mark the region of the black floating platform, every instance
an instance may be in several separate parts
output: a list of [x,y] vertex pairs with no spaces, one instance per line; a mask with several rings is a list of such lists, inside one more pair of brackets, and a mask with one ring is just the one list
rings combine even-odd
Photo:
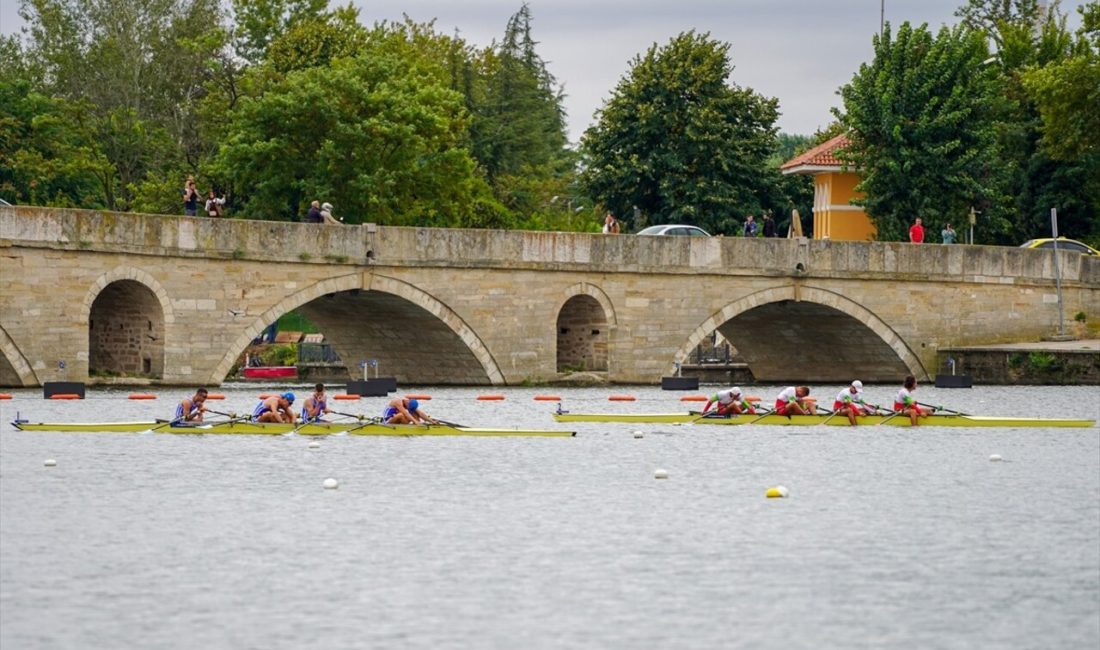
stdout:
[[82,382],[45,382],[43,385],[43,396],[47,399],[56,394],[74,394],[79,395],[80,399],[85,399],[85,384]]
[[355,380],[348,382],[346,389],[347,394],[355,394],[366,397],[381,396],[385,396],[392,392],[396,392],[397,388],[397,384],[396,377],[379,377],[377,378],[362,380]]
[[969,375],[953,375],[937,374],[935,380],[935,386],[938,388],[971,388],[973,385],[972,377]]
[[698,390],[699,386],[699,378],[695,377],[661,377],[661,388],[664,390]]

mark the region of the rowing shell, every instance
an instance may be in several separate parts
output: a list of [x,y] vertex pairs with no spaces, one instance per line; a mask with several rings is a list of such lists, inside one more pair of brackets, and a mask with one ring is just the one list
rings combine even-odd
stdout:
[[225,434],[280,435],[294,432],[303,435],[327,435],[341,433],[354,435],[393,436],[476,436],[499,437],[504,436],[567,437],[576,435],[574,431],[469,427],[445,425],[391,425],[376,423],[313,423],[307,424],[235,422],[227,422],[198,425],[185,424],[171,425],[166,422],[62,423],[33,423],[20,420],[11,423],[16,428],[23,431],[87,432],[140,432],[151,431],[159,433],[192,434]]
[[[826,414],[781,416],[783,415],[753,415],[702,417],[697,413],[648,413],[630,414],[608,413],[576,413],[562,412],[553,414],[557,422],[589,422],[694,424],[717,425],[742,425],[746,424],[763,425],[810,426],[824,424],[831,426],[850,426],[847,417]],[[940,414],[919,418],[918,424],[922,426],[967,427],[1084,428],[1095,426],[1096,421],[1087,419],[1056,419],[1017,417],[992,417]],[[869,415],[856,418],[859,425],[878,425],[906,427],[911,426],[908,416],[898,415]]]

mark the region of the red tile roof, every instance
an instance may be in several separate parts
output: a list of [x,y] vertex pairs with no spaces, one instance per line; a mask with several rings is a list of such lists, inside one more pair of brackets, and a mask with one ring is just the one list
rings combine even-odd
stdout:
[[793,170],[800,167],[841,167],[845,164],[835,156],[835,152],[847,146],[849,141],[845,134],[841,134],[807,151],[784,163],[779,167],[782,171]]

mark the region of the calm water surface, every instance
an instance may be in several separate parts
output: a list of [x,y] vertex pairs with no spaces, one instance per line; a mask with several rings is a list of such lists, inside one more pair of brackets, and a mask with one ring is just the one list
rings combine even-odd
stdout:
[[[474,425],[577,428],[577,438],[323,438],[318,449],[308,449],[309,438],[17,432],[7,423],[18,411],[35,421],[137,420],[169,415],[185,392],[159,389],[157,402],[129,402],[125,390],[91,392],[84,402],[44,402],[39,391],[18,391],[0,410],[0,649],[80,648],[1097,648],[1100,644],[1100,429],[938,429],[555,424],[535,393],[558,393],[572,411],[680,411],[679,394],[652,389],[503,389],[504,402],[476,402],[477,388],[416,388],[435,397],[424,405],[433,415]],[[980,414],[1100,416],[1100,390],[1074,387],[985,387],[952,392],[921,387],[922,400]],[[250,410],[260,389],[236,384],[214,408],[234,412]],[[341,410],[376,415],[383,399],[336,403]],[[764,499],[767,486],[788,486],[789,500]],[[871,400],[891,401],[894,387],[868,387]],[[609,393],[637,394],[635,403],[607,402]],[[771,398],[777,387],[751,387],[746,392]],[[814,390],[830,402],[840,386]],[[321,489],[328,476],[340,480],[339,490]],[[654,480],[655,468],[667,469],[669,480]]]

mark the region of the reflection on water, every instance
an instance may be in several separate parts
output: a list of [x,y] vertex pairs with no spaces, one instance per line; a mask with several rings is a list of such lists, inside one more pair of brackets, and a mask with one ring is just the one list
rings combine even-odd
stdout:
[[[129,402],[126,390],[92,391],[84,402],[44,402],[39,391],[16,391],[0,408],[0,648],[510,648],[589,647],[598,648],[1097,647],[1100,642],[1100,430],[936,429],[575,424],[577,438],[323,438],[316,450],[301,436],[264,437],[21,433],[6,424],[17,411],[36,421],[138,420],[169,415],[186,391],[158,389],[156,402]],[[430,393],[424,408],[437,417],[472,425],[565,428],[548,417],[555,404],[532,400],[536,394],[557,394],[575,411],[663,412],[698,406],[655,388],[573,389],[476,389],[409,387],[406,392]],[[970,413],[1100,418],[1097,389],[1076,387],[986,387],[957,391],[920,387],[921,400]],[[241,413],[251,409],[261,388],[235,384],[215,409]],[[340,411],[376,415],[384,399],[336,403]],[[870,401],[892,401],[892,387],[867,387]],[[788,486],[790,499],[764,499],[767,486]],[[770,401],[780,387],[744,387]],[[611,393],[634,393],[637,402],[608,402]],[[482,392],[504,392],[505,401],[478,402]],[[841,388],[813,387],[827,401]],[[321,489],[328,476],[340,480],[339,490]],[[657,467],[669,470],[669,480],[653,480]]]

